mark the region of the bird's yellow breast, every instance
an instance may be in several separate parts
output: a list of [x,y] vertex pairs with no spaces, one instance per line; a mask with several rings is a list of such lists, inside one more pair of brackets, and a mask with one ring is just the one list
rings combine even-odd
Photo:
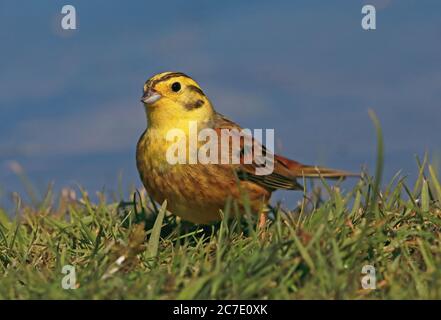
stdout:
[[224,209],[225,204],[228,199],[242,201],[244,196],[249,197],[253,210],[257,211],[268,200],[270,193],[257,185],[246,181],[238,181],[231,166],[219,164],[177,164],[173,165],[168,163],[165,155],[170,144],[165,138],[163,132],[159,132],[154,129],[147,129],[139,141],[137,148],[137,164],[141,179],[148,193],[158,202],[168,201],[168,210],[188,221],[205,224],[222,219],[219,211]]

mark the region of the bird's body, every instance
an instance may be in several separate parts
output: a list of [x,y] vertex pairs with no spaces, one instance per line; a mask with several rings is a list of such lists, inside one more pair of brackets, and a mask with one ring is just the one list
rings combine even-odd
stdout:
[[[277,189],[289,189],[294,190],[303,188],[295,181],[299,177],[316,177],[320,176],[334,178],[344,177],[352,174],[337,170],[307,166],[274,154],[272,173],[263,176],[255,174],[256,163],[245,162],[242,148],[239,163],[195,163],[171,164],[166,155],[173,142],[166,137],[170,130],[178,129],[185,133],[184,140],[190,137],[189,122],[196,123],[198,130],[213,129],[220,138],[222,129],[242,129],[238,125],[216,112],[198,84],[192,79],[184,74],[175,72],[165,72],[157,75],[148,80],[144,87],[144,95],[142,100],[146,106],[148,127],[138,142],[136,158],[141,179],[147,191],[155,201],[161,203],[166,199],[168,203],[168,210],[184,219],[194,223],[207,224],[221,219],[220,210],[223,210],[228,199],[235,201],[241,209],[245,203],[250,205],[251,212],[261,213],[270,199],[271,193]],[[186,140],[187,152],[185,157],[188,161],[189,142]]]
[[271,192],[260,185],[247,181],[238,180],[235,174],[235,165],[229,164],[168,164],[165,155],[171,143],[165,139],[165,132],[152,129],[147,129],[138,142],[137,151],[137,167],[144,185],[147,191],[155,201],[161,203],[166,199],[168,203],[168,210],[188,221],[205,224],[221,219],[219,210],[224,209],[227,199],[235,200],[239,203],[243,203],[243,197],[249,197],[252,211],[259,212],[270,198]]

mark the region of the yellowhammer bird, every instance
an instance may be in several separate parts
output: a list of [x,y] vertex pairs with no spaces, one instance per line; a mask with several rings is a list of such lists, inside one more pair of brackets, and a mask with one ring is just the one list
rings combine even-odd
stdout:
[[[342,178],[355,175],[344,171],[305,165],[278,155],[273,155],[273,171],[265,175],[257,175],[255,169],[261,164],[254,162],[245,161],[244,142],[240,144],[240,162],[234,164],[221,162],[204,164],[200,163],[192,164],[188,163],[172,164],[166,156],[170,147],[177,141],[171,141],[167,136],[171,130],[180,129],[185,134],[181,139],[190,138],[189,122],[196,123],[198,131],[205,129],[212,129],[220,136],[223,129],[236,129],[240,131],[241,127],[215,111],[211,103],[199,85],[191,77],[179,72],[166,72],[155,75],[145,83],[142,100],[146,110],[148,126],[137,144],[137,167],[142,181],[147,191],[155,201],[161,203],[166,199],[168,203],[168,210],[184,219],[194,223],[207,224],[221,219],[220,210],[223,210],[228,199],[236,201],[241,209],[246,201],[253,212],[262,214],[270,198],[272,192],[278,189],[300,190],[304,188],[295,180],[302,177],[313,178],[321,177],[328,178]],[[228,145],[230,156],[234,151]],[[188,161],[189,154],[188,149],[185,156]],[[187,140],[184,145],[189,146]],[[203,143],[198,142],[198,147]]]

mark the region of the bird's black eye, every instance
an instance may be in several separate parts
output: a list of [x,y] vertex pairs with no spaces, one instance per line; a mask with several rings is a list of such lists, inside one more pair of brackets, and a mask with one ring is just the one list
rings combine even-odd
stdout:
[[174,82],[171,87],[174,92],[178,92],[181,88],[181,84],[178,82]]

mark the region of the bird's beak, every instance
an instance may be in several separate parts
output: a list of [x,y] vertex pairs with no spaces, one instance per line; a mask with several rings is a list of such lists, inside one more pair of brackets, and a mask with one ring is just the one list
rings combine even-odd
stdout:
[[152,89],[148,89],[148,90],[144,92],[143,96],[141,98],[141,102],[145,103],[146,104],[152,104],[161,98],[162,96],[154,90]]

